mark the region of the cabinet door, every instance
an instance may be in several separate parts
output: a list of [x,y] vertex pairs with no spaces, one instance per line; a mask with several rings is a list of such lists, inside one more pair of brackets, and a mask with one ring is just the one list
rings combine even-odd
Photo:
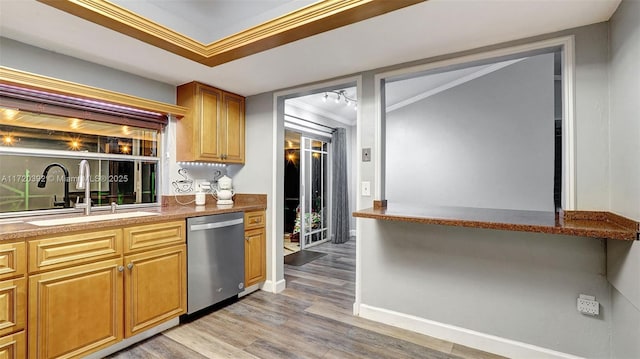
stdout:
[[28,339],[30,358],[39,358],[80,357],[116,343],[122,339],[122,298],[123,278],[121,258],[118,258],[30,276],[29,283]]
[[0,358],[7,359],[22,359],[26,358],[26,345],[25,332],[21,330],[21,332],[1,337],[0,340]]
[[219,136],[219,140],[222,146],[222,153],[224,156],[224,162],[231,163],[244,163],[245,157],[245,120],[244,116],[245,110],[245,101],[243,97],[233,94],[224,92],[223,97],[223,115],[220,122],[219,130],[223,137]]
[[184,313],[186,309],[186,246],[183,245],[125,256],[125,336],[128,337],[150,328]]
[[[220,143],[219,125],[222,112],[221,103],[222,105],[222,91],[214,88],[199,86],[198,91],[199,111],[198,118],[195,120],[199,122],[199,132],[193,135],[199,138],[199,144],[198,159],[205,160],[213,160],[217,161],[221,160],[222,150],[222,144]],[[177,141],[189,141],[189,139],[177,139]]]
[[245,232],[245,286],[247,287],[265,280],[266,278],[266,269],[265,232],[263,228],[251,230]]
[[27,296],[26,279],[22,277],[14,279],[2,281],[0,283],[0,336],[21,330],[25,328],[27,308]]

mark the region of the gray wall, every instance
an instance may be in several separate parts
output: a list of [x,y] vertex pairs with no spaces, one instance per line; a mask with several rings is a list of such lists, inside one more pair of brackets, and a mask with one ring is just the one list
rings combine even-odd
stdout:
[[0,36],[0,66],[2,66],[46,76],[140,97],[166,103],[175,104],[176,91],[175,86],[142,77],[129,73],[39,48]]
[[[256,193],[267,194],[268,198],[267,219],[267,281],[276,282],[284,278],[284,265],[282,260],[273,262],[270,258],[282,258],[283,254],[282,237],[277,241],[273,233],[283,234],[283,221],[274,222],[275,213],[284,213],[284,198],[276,198],[274,191],[274,175],[278,178],[284,178],[284,171],[282,167],[278,169],[278,173],[274,174],[274,150],[276,143],[284,144],[284,127],[282,122],[274,129],[273,116],[275,110],[274,105],[273,94],[267,93],[246,98],[245,151],[245,166],[229,166],[228,171],[234,182],[234,188],[238,191],[244,193]],[[281,159],[285,156],[283,151],[275,157]],[[274,139],[274,130],[276,134]]]
[[435,205],[526,210],[553,211],[554,145],[554,90],[554,54],[543,54],[528,58],[386,114],[386,167],[385,172],[386,198],[389,202],[416,205]]
[[[610,288],[604,277],[605,249],[600,240],[594,239],[440,227],[357,219],[360,234],[362,303],[476,330],[563,352],[592,357],[608,357],[610,352],[609,340],[611,320]],[[608,91],[607,87],[608,57],[608,23],[592,25],[501,45],[508,46],[574,34],[576,55],[575,84],[577,143],[577,203],[580,210],[609,209],[607,115]],[[466,55],[475,52],[471,51],[381,69],[363,74],[363,100],[360,126],[362,147],[372,147],[374,159],[381,150],[375,147],[375,100],[373,92],[373,77],[375,73]],[[576,298],[581,293],[595,295],[601,303],[602,315],[598,318],[583,317],[575,308]],[[501,302],[500,318],[489,317],[476,306],[469,305],[469,297],[479,296],[486,306]],[[359,164],[362,180],[376,181],[374,162]],[[434,249],[454,263],[446,263],[433,256]],[[360,209],[370,205],[371,197],[360,197]],[[494,261],[510,273],[499,273]],[[438,297],[439,293],[448,293],[448,301]],[[544,279],[544,271],[555,278]],[[522,311],[525,304],[534,309]],[[473,285],[467,277],[479,282]],[[525,288],[522,283],[530,283],[530,288]],[[494,49],[502,46],[493,46],[482,50]]]
[[[611,210],[640,222],[640,141],[640,101],[640,70],[638,66],[640,62],[640,2],[624,0],[610,21],[610,111]],[[614,287],[612,291],[613,310],[612,345],[614,358],[640,358],[640,279],[640,244],[636,241],[629,243],[608,241],[608,278]]]
[[[604,242],[600,240],[574,237],[389,222],[380,222],[374,239],[368,237],[362,251],[363,263],[362,297],[365,304],[527,343],[588,357],[607,357],[609,353],[609,327],[611,322],[609,292],[605,274]],[[599,318],[583,316],[576,311],[576,297],[580,292],[596,296],[603,309]]]
[[[363,304],[379,304],[402,313],[432,319],[424,307],[439,308],[438,320],[487,333],[499,333],[505,337],[575,354],[596,357],[607,357],[610,351],[608,329],[611,324],[609,290],[603,271],[605,250],[600,240],[559,236],[491,231],[482,231],[473,247],[484,256],[464,266],[460,264],[455,275],[431,266],[433,273],[425,272],[425,258],[432,257],[430,244],[436,245],[435,235],[428,226],[390,223],[370,220],[358,219],[361,272],[359,284],[362,288],[361,299]],[[601,23],[566,31],[513,42],[502,46],[516,45],[559,36],[575,35],[576,47],[577,184],[578,209],[609,209],[608,174],[608,118],[607,114],[608,94],[608,24]],[[361,148],[372,148],[373,162],[358,163],[361,181],[370,181],[373,189],[378,187],[375,160],[382,150],[376,146],[374,77],[376,73],[465,55],[473,52],[464,52],[362,73],[362,98],[358,128]],[[247,121],[265,121],[272,127],[272,93],[248,98]],[[498,262],[513,269],[513,274],[499,276],[499,282],[488,276],[477,279],[483,282],[484,289],[464,287],[467,281],[460,277],[461,273],[494,273],[495,268],[485,261],[497,260],[488,253],[499,253]],[[467,295],[482,294],[486,303],[503,303],[503,318],[516,318],[520,320],[490,320],[474,307],[465,306]],[[602,306],[602,316],[598,319],[582,317],[575,309],[575,299],[581,293],[596,295]],[[454,285],[458,294],[436,305],[426,300],[418,303],[404,299],[426,291],[448,291]],[[455,240],[467,244],[477,231],[451,228],[438,229],[439,241]],[[532,278],[525,269],[537,267],[552,267],[554,279],[544,280],[539,272],[533,276],[535,295],[525,290],[504,292],[506,288],[520,288]],[[246,168],[235,177],[236,183],[247,183],[258,178],[268,181],[274,170],[279,177],[284,165],[280,164],[268,174]],[[254,159],[272,164],[273,147],[263,147]],[[400,245],[405,239],[415,246],[399,245],[391,257],[379,249],[388,247],[387,240]],[[358,208],[370,207],[374,198],[357,195]],[[442,250],[454,258],[456,252],[469,253],[462,247],[448,246]],[[563,320],[550,327],[545,320],[549,319],[548,312],[561,315]],[[521,303],[531,304],[535,310],[523,314]],[[276,220],[273,235],[282,234],[281,222]],[[509,262],[509,256],[528,259],[526,263]],[[277,272],[273,278],[282,278],[281,265],[276,256]],[[276,154],[283,146],[275,141]],[[279,208],[271,208],[276,214],[283,209],[279,202]],[[392,283],[379,278],[393,278]],[[249,110],[254,105],[260,109]],[[529,256],[530,251],[538,255]]]

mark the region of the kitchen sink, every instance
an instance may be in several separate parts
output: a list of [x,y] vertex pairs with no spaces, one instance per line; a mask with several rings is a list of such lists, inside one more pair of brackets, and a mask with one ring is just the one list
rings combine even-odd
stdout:
[[39,220],[31,221],[26,223],[38,226],[49,226],[71,224],[85,223],[89,222],[110,220],[119,219],[125,219],[139,217],[159,215],[159,213],[153,212],[149,212],[137,211],[133,212],[113,213],[100,215],[82,216],[55,219]]

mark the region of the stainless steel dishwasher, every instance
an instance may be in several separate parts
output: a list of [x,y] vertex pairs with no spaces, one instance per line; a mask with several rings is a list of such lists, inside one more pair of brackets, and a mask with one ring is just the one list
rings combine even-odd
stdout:
[[187,314],[191,314],[197,311],[234,296],[241,292],[244,288],[244,216],[243,212],[187,218],[187,294]]

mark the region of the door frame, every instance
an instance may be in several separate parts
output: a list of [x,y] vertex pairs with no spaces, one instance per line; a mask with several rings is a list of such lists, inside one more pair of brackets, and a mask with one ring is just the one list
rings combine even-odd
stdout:
[[[273,96],[273,148],[272,165],[275,170],[272,173],[272,189],[273,197],[270,201],[273,215],[271,217],[271,241],[267,252],[269,256],[267,264],[268,270],[268,280],[263,289],[276,293],[283,291],[287,285],[284,277],[284,263],[283,244],[284,230],[283,226],[284,214],[284,164],[282,160],[284,153],[284,103],[286,99],[298,97],[342,86],[355,86],[357,90],[358,105],[356,120],[356,153],[361,146],[361,121],[363,102],[362,89],[363,75],[356,75],[308,85],[301,86],[286,90],[275,92]],[[354,164],[356,175],[356,184],[360,183],[361,173],[360,166],[356,164],[358,159],[354,157]],[[356,195],[355,209],[360,208],[360,196]],[[358,229],[356,220],[356,234]]]

